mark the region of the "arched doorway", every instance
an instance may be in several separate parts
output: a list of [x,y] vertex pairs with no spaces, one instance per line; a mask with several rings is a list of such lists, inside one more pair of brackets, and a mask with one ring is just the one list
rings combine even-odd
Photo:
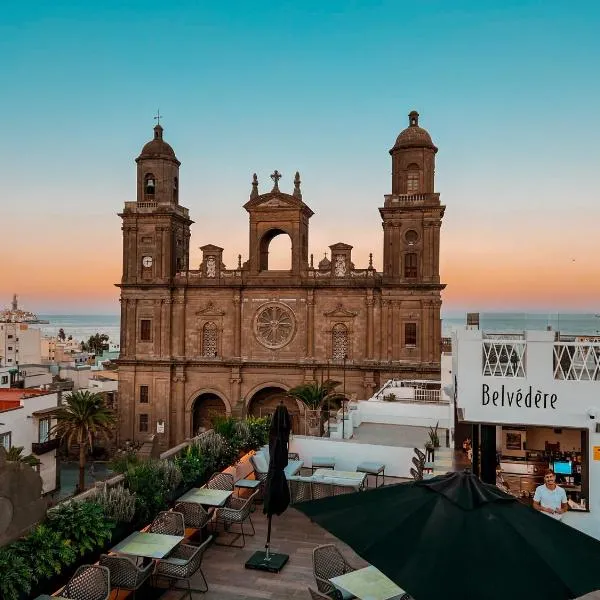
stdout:
[[192,435],[197,435],[200,431],[212,428],[214,418],[220,416],[225,416],[227,413],[225,404],[220,397],[213,393],[204,393],[197,397],[193,404],[192,419]]
[[300,409],[296,400],[287,396],[287,392],[282,388],[273,386],[264,388],[255,393],[248,404],[248,414],[257,417],[262,417],[273,414],[277,406],[282,400],[292,419],[292,432],[300,435],[304,434],[304,419]]

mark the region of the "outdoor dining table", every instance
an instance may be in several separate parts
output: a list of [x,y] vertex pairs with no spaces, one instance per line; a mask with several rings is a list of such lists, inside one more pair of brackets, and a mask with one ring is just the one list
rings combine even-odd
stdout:
[[156,559],[164,558],[168,554],[185,538],[183,536],[179,536],[136,531],[123,540],[110,550],[111,552],[131,555]]
[[178,501],[195,503],[207,506],[218,507],[224,506],[228,498],[232,495],[232,491],[221,490],[209,488],[193,488],[177,499]]
[[322,468],[324,469],[317,469],[312,476],[313,480],[316,482],[322,481],[326,483],[337,483],[344,485],[354,486],[358,488],[362,488],[368,473],[352,471],[342,471]]
[[375,567],[371,565],[367,567],[350,572],[343,575],[331,578],[330,581],[342,594],[350,594],[360,600],[399,600],[405,595],[405,591],[398,586]]

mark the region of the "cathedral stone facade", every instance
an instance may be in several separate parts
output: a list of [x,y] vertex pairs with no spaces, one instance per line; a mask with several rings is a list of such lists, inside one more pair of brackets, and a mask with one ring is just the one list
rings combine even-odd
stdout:
[[[249,216],[250,243],[248,259],[233,268],[224,267],[221,247],[211,244],[202,245],[203,260],[196,269],[189,266],[190,217],[188,209],[179,204],[179,162],[171,146],[163,140],[163,127],[156,125],[153,139],[144,146],[137,162],[137,201],[126,202],[122,213],[123,247],[123,273],[121,282],[120,439],[145,439],[149,433],[157,433],[164,448],[180,442],[209,425],[215,414],[265,415],[283,398],[294,416],[295,430],[303,433],[303,409],[284,394],[293,386],[329,377],[343,382],[348,399],[366,399],[388,378],[440,379],[441,344],[439,254],[440,230],[444,209],[434,188],[435,147],[428,132],[418,125],[418,112],[409,113],[409,126],[399,134],[392,150],[392,186],[380,209],[383,229],[383,268],[378,272],[370,260],[365,269],[354,267],[351,244],[333,242],[330,255],[315,265],[309,251],[309,222],[314,213],[302,197],[300,175],[296,173],[292,194],[279,190],[280,173],[272,173],[272,190],[261,194],[255,174],[250,195],[244,207]],[[291,238],[291,268],[285,271],[269,269],[269,244],[279,234]]]

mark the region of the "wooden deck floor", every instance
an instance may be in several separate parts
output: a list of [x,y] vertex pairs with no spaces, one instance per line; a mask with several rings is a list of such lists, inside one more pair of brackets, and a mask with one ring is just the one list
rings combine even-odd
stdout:
[[[201,566],[209,585],[209,591],[203,594],[199,593],[194,594],[195,598],[209,600],[309,600],[308,586],[316,588],[312,567],[312,549],[320,544],[335,543],[351,563],[359,568],[368,565],[348,547],[291,506],[280,516],[273,517],[272,526],[271,545],[272,551],[289,554],[289,561],[280,573],[276,574],[245,569],[244,564],[256,550],[264,550],[267,532],[267,520],[262,511],[263,507],[259,502],[252,517],[256,532],[255,536],[246,538],[246,548],[237,548],[212,545],[207,549]],[[182,591],[168,591],[161,596],[161,600],[174,600],[181,597]],[[386,484],[396,483],[403,480],[386,477]],[[192,579],[192,585],[200,586],[200,579],[198,575]],[[221,541],[229,541],[228,534],[223,534]]]

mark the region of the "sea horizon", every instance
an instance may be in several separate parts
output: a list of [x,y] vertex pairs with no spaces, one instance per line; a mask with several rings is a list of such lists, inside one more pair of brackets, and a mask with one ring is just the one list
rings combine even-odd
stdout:
[[[489,312],[480,312],[480,328],[485,331],[510,332],[529,330],[545,330],[549,328],[567,334],[600,335],[600,313],[526,311],[517,311]],[[43,335],[56,336],[62,327],[66,335],[78,340],[86,340],[96,333],[106,333],[112,343],[120,343],[120,315],[115,313],[101,313],[79,314],[67,313],[55,314],[38,314],[39,318],[49,322],[40,326]],[[451,311],[442,314],[442,335],[446,337],[450,335],[453,328],[460,327],[466,324],[466,312],[460,313]]]

